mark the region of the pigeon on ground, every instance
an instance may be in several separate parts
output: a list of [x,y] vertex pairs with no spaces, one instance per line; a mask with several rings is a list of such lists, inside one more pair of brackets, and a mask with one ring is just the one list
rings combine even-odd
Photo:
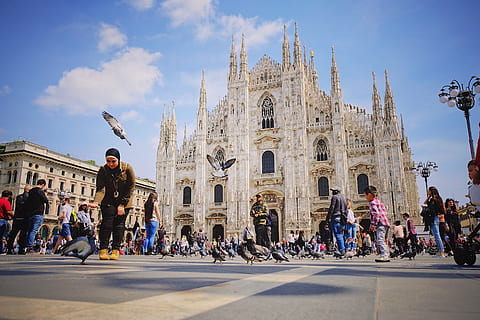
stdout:
[[271,259],[271,250],[266,247],[256,244],[255,245],[255,249],[257,253],[257,257],[262,260],[259,261],[265,260],[267,260]]
[[400,257],[401,259],[405,258],[409,258],[409,260],[415,259],[416,253],[416,252],[411,250],[407,250],[407,251],[403,253]]
[[225,162],[221,161],[218,160],[209,155],[207,155],[207,159],[211,165],[216,171],[213,171],[212,174],[215,177],[222,178],[227,176],[226,170],[234,164],[236,160],[235,158],[230,159]]
[[217,259],[221,264],[224,260],[225,262],[225,256],[222,252],[222,251],[215,247],[212,250],[212,256],[214,259],[213,263],[216,263]]
[[167,256],[173,257],[174,255],[170,252],[168,251],[166,246],[163,246],[160,252],[161,257],[160,255],[159,259],[163,259],[166,255]]
[[350,259],[353,260],[354,252],[352,251],[347,251],[344,256],[346,259],[346,260]]
[[312,254],[311,252],[312,259],[317,259],[317,260],[321,258],[321,259],[325,259],[325,253],[323,252],[316,251],[312,251]]
[[103,117],[111,127],[115,135],[116,135],[122,139],[126,140],[126,141],[131,147],[131,144],[129,140],[123,127],[117,119],[107,112],[103,111],[102,113]]
[[255,261],[255,256],[253,256],[247,248],[242,244],[240,244],[238,248],[238,252],[241,257],[246,261],[247,265],[250,263],[251,264],[253,264],[254,259]]
[[272,252],[272,256],[276,263],[279,262],[285,261],[289,262],[288,258],[285,255],[282,250],[277,250]]
[[72,253],[72,256],[82,259],[81,264],[85,264],[85,260],[95,251],[86,237],[79,237],[71,241],[70,241],[60,248],[60,252],[62,256]]

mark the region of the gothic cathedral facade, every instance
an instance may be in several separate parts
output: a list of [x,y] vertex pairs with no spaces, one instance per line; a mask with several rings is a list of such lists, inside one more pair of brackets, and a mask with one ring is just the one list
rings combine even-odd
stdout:
[[[363,109],[344,102],[333,47],[331,69],[331,88],[329,94],[319,88],[313,53],[308,60],[301,47],[296,25],[293,47],[293,60],[285,27],[281,64],[266,55],[249,71],[244,38],[241,45],[239,66],[233,39],[231,51],[227,93],[211,112],[207,111],[205,82],[202,76],[195,132],[190,137],[184,136],[182,146],[177,146],[177,128],[174,108],[164,111],[157,154],[156,181],[163,224],[171,238],[202,229],[210,239],[217,236],[230,237],[241,232],[245,226],[252,224],[249,211],[256,194],[262,194],[272,215],[272,240],[283,240],[289,232],[303,230],[308,237],[321,229],[330,203],[331,187],[340,185],[345,196],[352,200],[354,213],[369,220],[368,205],[363,196],[363,189],[370,184],[376,186],[382,201],[387,205],[390,220],[399,219],[405,211],[418,218],[419,198],[415,175],[411,171],[413,164],[412,155],[403,125],[399,123],[387,72],[385,76],[386,85],[383,106],[373,73],[372,114]],[[207,160],[207,154],[222,162],[235,157],[236,161],[227,171],[228,176],[220,178],[212,175],[213,168]]]

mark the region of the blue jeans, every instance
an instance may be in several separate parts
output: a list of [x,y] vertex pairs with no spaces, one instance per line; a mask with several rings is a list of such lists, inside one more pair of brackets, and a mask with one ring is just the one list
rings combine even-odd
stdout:
[[440,251],[444,251],[444,248],[442,240],[440,236],[439,225],[439,217],[435,215],[433,223],[431,225],[431,232],[435,239],[435,241],[437,245],[437,249]]
[[340,217],[336,217],[332,219],[332,227],[335,238],[337,243],[338,249],[340,253],[344,253],[345,251],[344,238],[343,232],[344,230],[344,226],[340,223]]
[[144,242],[143,247],[144,252],[150,251],[153,249],[154,241],[155,236],[158,229],[159,223],[158,221],[150,221],[152,222],[148,222],[145,224],[146,234],[146,238]]
[[4,238],[6,239],[8,236],[9,227],[8,222],[6,219],[0,219],[0,253],[3,253],[4,249],[3,237]]
[[44,216],[42,215],[34,215],[30,217],[30,227],[27,240],[27,247],[32,247],[34,243],[35,239],[35,237],[43,222]]
[[346,232],[344,240],[348,240],[348,238],[350,238],[354,241],[350,243],[348,248],[346,249],[355,249],[357,245],[356,244],[356,224],[353,224],[347,223],[345,227]]

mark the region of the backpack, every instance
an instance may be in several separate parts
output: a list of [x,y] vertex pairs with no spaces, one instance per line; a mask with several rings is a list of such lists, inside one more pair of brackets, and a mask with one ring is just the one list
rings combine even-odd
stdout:
[[77,212],[76,214],[75,210],[72,210],[69,221],[70,226],[71,225],[75,225],[78,221]]

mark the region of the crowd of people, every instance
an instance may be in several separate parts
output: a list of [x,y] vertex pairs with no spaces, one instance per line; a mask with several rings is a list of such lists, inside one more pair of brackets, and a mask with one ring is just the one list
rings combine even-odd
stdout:
[[[312,253],[331,254],[340,259],[347,255],[358,255],[379,254],[377,261],[388,262],[392,256],[408,253],[434,252],[437,257],[452,255],[462,238],[460,221],[454,200],[449,198],[443,201],[437,188],[429,186],[422,213],[423,222],[433,238],[418,239],[414,223],[407,212],[402,215],[404,224],[399,220],[394,222],[391,240],[389,236],[390,225],[386,207],[378,197],[378,191],[373,185],[365,188],[364,195],[369,204],[370,224],[366,230],[360,223],[361,217],[355,217],[351,201],[345,198],[340,187],[331,187],[332,195],[327,217],[320,231],[307,240],[303,231],[291,232],[279,242],[273,243],[271,233],[272,217],[261,194],[256,195],[256,200],[249,211],[255,229],[246,226],[242,234],[227,238],[208,239],[202,230],[182,235],[181,239],[170,239],[162,225],[157,202],[158,196],[155,192],[151,193],[144,205],[145,219],[145,231],[141,231],[137,221],[133,239],[124,243],[125,221],[132,206],[132,195],[135,185],[135,175],[131,165],[120,161],[120,152],[112,147],[105,152],[106,164],[100,168],[97,174],[97,186],[94,201],[90,203],[82,202],[77,210],[70,205],[70,198],[64,198],[58,219],[61,226],[61,232],[48,240],[39,237],[38,231],[43,221],[44,213],[48,211],[48,200],[45,193],[47,181],[40,179],[35,187],[25,186],[24,192],[16,197],[14,207],[12,192],[3,190],[0,200],[0,233],[1,237],[0,254],[25,254],[31,252],[54,254],[65,243],[79,236],[88,237],[98,253],[101,260],[117,260],[120,255],[176,255],[207,254],[217,247],[227,251],[233,256],[237,254],[239,245],[243,243],[253,255],[256,251],[255,245],[285,252],[298,257]],[[480,199],[476,203],[475,189],[480,183],[480,170],[475,159],[468,164],[469,176],[472,180],[471,195],[472,203],[480,206]],[[101,208],[102,218],[95,226],[89,214],[89,208]]]

